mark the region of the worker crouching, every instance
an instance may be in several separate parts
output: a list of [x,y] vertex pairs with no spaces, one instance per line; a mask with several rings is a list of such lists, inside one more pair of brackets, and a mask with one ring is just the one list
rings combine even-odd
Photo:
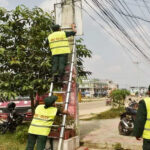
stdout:
[[57,108],[55,107],[54,106],[55,101],[57,100],[57,96],[52,96],[44,99],[45,105],[38,105],[36,109],[35,110],[35,114],[32,121],[28,131],[29,135],[28,136],[28,141],[27,145],[26,150],[34,150],[34,147],[37,142],[37,150],[44,150],[46,143],[47,137],[49,134],[51,130],[51,126],[53,125],[54,120],[57,113]]

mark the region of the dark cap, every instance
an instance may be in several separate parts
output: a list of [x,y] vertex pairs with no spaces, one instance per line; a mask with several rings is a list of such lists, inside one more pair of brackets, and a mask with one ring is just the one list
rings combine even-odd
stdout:
[[47,108],[53,105],[58,98],[57,96],[49,96],[51,97],[46,97],[44,100],[45,104],[45,108]]
[[60,25],[56,24],[57,25],[53,25],[52,28],[53,31],[59,31],[60,29]]

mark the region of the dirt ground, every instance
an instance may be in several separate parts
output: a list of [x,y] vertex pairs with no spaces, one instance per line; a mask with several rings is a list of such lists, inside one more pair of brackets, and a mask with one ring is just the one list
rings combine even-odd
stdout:
[[84,121],[80,121],[80,128],[81,140],[84,144],[86,146],[91,150],[93,149],[94,150],[94,148],[98,150],[113,150],[112,146],[117,144],[115,143],[120,143],[121,145],[124,149],[133,150],[142,150],[142,141],[136,141],[135,137],[119,135],[118,130],[119,118],[115,118],[117,119],[98,120]]

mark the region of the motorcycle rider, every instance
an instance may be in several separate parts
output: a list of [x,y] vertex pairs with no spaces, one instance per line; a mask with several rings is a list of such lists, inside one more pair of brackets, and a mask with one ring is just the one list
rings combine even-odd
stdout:
[[149,98],[150,94],[150,86],[149,86],[148,90],[147,94],[148,92],[148,97],[145,98],[139,102],[139,105],[136,117],[135,123],[134,125],[133,136],[135,136],[137,140],[141,140],[143,137],[143,150],[150,150],[150,96]]

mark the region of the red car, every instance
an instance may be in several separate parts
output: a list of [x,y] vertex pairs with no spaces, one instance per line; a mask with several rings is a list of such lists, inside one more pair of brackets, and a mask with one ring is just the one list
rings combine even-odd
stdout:
[[[18,97],[14,99],[16,100],[10,100],[12,101],[16,104],[16,108],[15,109],[17,113],[24,114],[25,116],[24,121],[30,121],[32,120],[32,116],[31,103],[30,99],[27,95],[27,97]],[[6,102],[0,102],[0,119],[5,119],[3,120],[7,119],[8,110],[7,109],[7,105],[10,101]],[[40,96],[37,94],[36,93],[35,103],[38,104],[42,104],[44,103],[43,99],[44,101],[44,98],[48,97],[48,94],[47,94]]]
[[[16,105],[16,109],[15,109],[17,113],[24,114],[25,116],[24,120],[26,121],[30,121],[32,118],[31,102],[29,97],[18,97],[14,100],[10,100],[13,101]],[[0,102],[0,119],[5,119],[3,120],[7,119],[8,109],[7,110],[7,105],[9,102],[9,101],[7,102]]]

